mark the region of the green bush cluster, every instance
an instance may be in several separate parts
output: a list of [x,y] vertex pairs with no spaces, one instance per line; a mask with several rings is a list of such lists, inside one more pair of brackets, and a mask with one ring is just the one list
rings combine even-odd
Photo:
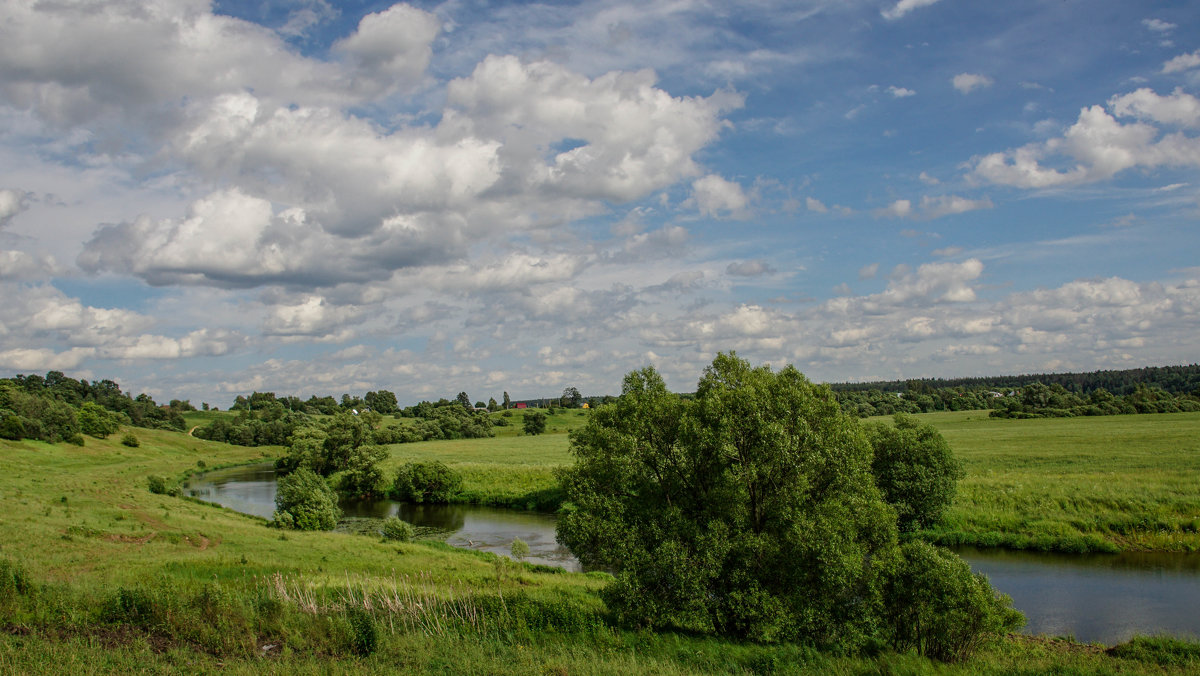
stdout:
[[436,461],[424,463],[407,463],[399,468],[390,495],[394,500],[419,503],[448,503],[462,488],[462,476],[442,463]]
[[382,536],[387,540],[400,541],[407,541],[412,539],[415,534],[415,527],[411,524],[395,516],[391,516],[384,520],[381,531]]

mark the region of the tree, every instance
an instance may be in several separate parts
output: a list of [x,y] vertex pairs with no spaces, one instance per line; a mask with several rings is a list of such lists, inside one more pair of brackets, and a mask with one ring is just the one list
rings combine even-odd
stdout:
[[899,529],[903,531],[916,531],[936,523],[953,500],[957,481],[963,476],[963,472],[946,441],[936,429],[910,415],[898,413],[893,417],[893,424],[876,423],[865,426],[873,451],[872,472],[885,500],[896,510]]
[[457,395],[456,400],[458,404],[465,408],[472,408],[472,406],[470,398],[464,390]]
[[871,476],[872,450],[856,419],[842,412],[828,387],[813,385],[791,365],[774,374],[769,367],[754,368],[734,355],[720,354],[704,372],[692,402],[670,393],[653,367],[627,374],[618,400],[591,413],[585,426],[570,436],[575,465],[558,473],[567,500],[558,524],[557,538],[587,565],[612,569],[617,577],[601,594],[618,620],[640,626],[670,626],[766,641],[788,640],[852,651],[889,638],[884,590],[901,561],[894,512],[883,500]]
[[385,415],[393,414],[399,411],[396,397],[394,393],[386,390],[381,390],[377,392],[372,391],[365,394],[363,398],[364,403],[373,411]]
[[389,457],[387,448],[377,445],[363,445],[350,450],[344,471],[339,478],[338,485],[339,492],[345,497],[355,499],[369,499],[381,496],[385,489],[383,472],[380,465]]
[[524,416],[523,425],[524,432],[529,435],[537,435],[542,433],[546,430],[547,417],[543,412],[535,411]]
[[503,391],[503,407],[506,411],[510,408],[511,404],[511,400],[509,395],[507,391]]
[[490,412],[494,412],[500,409],[494,397],[490,397],[487,404],[487,410]]
[[582,396],[577,388],[572,386],[564,389],[560,401],[560,405],[564,407],[578,408],[582,400]]
[[303,467],[278,480],[275,504],[274,523],[282,528],[301,530],[332,530],[340,514],[335,495],[324,479],[308,469]]
[[84,402],[80,408],[78,415],[80,432],[97,438],[104,438],[119,431],[120,418],[118,414],[111,412],[92,402]]

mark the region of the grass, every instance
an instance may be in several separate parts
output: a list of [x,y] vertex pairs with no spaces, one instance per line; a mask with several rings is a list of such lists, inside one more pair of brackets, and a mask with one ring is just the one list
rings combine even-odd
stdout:
[[[378,538],[337,533],[286,533],[267,528],[262,521],[190,500],[149,493],[145,477],[155,474],[176,480],[203,462],[209,468],[253,461],[279,451],[210,443],[173,432],[136,430],[143,443],[137,449],[121,446],[118,435],[79,446],[0,441],[0,506],[5,516],[0,522],[0,673],[439,673],[636,674],[779,673],[820,674],[1195,673],[1197,643],[1152,639],[1129,643],[1123,652],[1070,643],[1013,637],[1000,641],[963,665],[940,665],[908,654],[841,658],[793,645],[758,645],[684,634],[632,631],[610,627],[597,593],[605,576],[540,572],[538,568],[430,542],[388,543]],[[528,476],[537,487],[553,466],[569,461],[565,433],[395,446],[392,462],[433,457],[475,472],[473,490],[500,492],[501,477]],[[971,436],[971,420],[946,418],[937,423]]]
[[926,535],[942,542],[1070,551],[1197,551],[1200,541],[1200,413],[1190,413],[1021,420],[989,419],[984,412],[955,412],[921,416],[941,431],[966,469],[966,478],[959,483],[957,497],[941,527]]

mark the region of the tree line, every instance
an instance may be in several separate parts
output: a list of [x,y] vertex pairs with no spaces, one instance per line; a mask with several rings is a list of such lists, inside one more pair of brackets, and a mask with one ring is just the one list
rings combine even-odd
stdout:
[[147,394],[124,393],[116,382],[109,380],[89,381],[70,378],[59,371],[50,371],[45,376],[20,374],[10,378],[0,379],[0,437],[11,440],[30,439],[54,443],[59,442],[83,444],[83,435],[103,438],[118,431],[122,425],[146,428],[185,431],[183,413],[195,409],[188,401],[172,400],[166,405],[160,405]]
[[942,379],[936,378],[850,383],[830,383],[833,392],[877,390],[894,393],[906,392],[916,388],[938,391],[948,389],[1007,391],[1035,384],[1059,385],[1071,393],[1088,394],[1097,389],[1103,389],[1117,396],[1132,394],[1140,385],[1159,388],[1173,395],[1194,393],[1200,390],[1200,364],[1192,364],[1119,370],[1098,370],[1093,372],[1037,374]]

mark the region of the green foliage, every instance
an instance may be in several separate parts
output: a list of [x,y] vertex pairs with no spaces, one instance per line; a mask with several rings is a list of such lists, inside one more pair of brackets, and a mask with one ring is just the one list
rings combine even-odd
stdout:
[[163,494],[167,493],[166,480],[164,477],[156,475],[149,475],[147,479],[148,490],[152,493],[157,494]]
[[419,503],[449,503],[462,487],[462,479],[461,475],[439,461],[424,463],[407,463],[400,467],[390,496],[396,500]]
[[278,480],[274,521],[279,527],[298,530],[330,530],[335,526],[340,514],[335,495],[323,478],[306,468],[302,467]]
[[516,537],[512,542],[510,548],[510,552],[515,559],[521,560],[530,555],[530,549],[528,544]]
[[523,431],[529,435],[537,435],[546,431],[547,415],[539,411],[525,414],[523,422]]
[[881,498],[870,473],[871,451],[855,420],[841,412],[828,388],[814,386],[791,366],[774,374],[768,367],[752,368],[737,356],[721,354],[705,371],[693,402],[670,393],[653,367],[627,375],[619,399],[591,413],[585,426],[570,436],[576,464],[559,475],[569,501],[558,524],[558,536],[586,565],[614,569],[618,576],[602,595],[618,619],[640,626],[674,626],[764,641],[793,640],[850,650],[859,649],[873,640],[882,610],[882,585],[897,554],[895,518]]
[[119,427],[121,423],[121,416],[106,409],[92,402],[84,402],[80,408],[78,416],[79,420],[80,432],[98,438],[104,438],[119,431]]
[[386,540],[405,541],[411,540],[415,534],[415,527],[411,524],[395,516],[391,516],[384,520],[382,527],[382,535]]
[[338,481],[338,490],[345,497],[355,499],[369,499],[382,496],[385,491],[382,464],[390,455],[385,447],[376,445],[363,445],[351,450],[346,460],[345,468]]
[[911,415],[897,413],[892,425],[881,423],[867,424],[865,428],[873,450],[872,472],[885,500],[896,510],[899,530],[912,531],[928,527],[937,522],[953,501],[956,483],[964,474],[944,437],[932,426],[919,421]]
[[920,655],[944,661],[960,661],[972,655],[986,642],[1018,629],[1025,624],[1024,615],[1011,608],[1011,598],[996,593],[983,575],[972,573],[968,564],[952,552],[918,541],[911,541],[901,546],[902,561],[887,587],[887,616],[893,644],[899,650],[914,650]]
[[346,608],[345,615],[350,629],[349,640],[349,652],[359,656],[366,656],[375,652],[378,646],[379,632],[373,617],[369,612],[360,606],[353,605]]
[[131,432],[123,435],[121,439],[121,444],[127,447],[136,448],[140,446],[140,442],[137,436]]

